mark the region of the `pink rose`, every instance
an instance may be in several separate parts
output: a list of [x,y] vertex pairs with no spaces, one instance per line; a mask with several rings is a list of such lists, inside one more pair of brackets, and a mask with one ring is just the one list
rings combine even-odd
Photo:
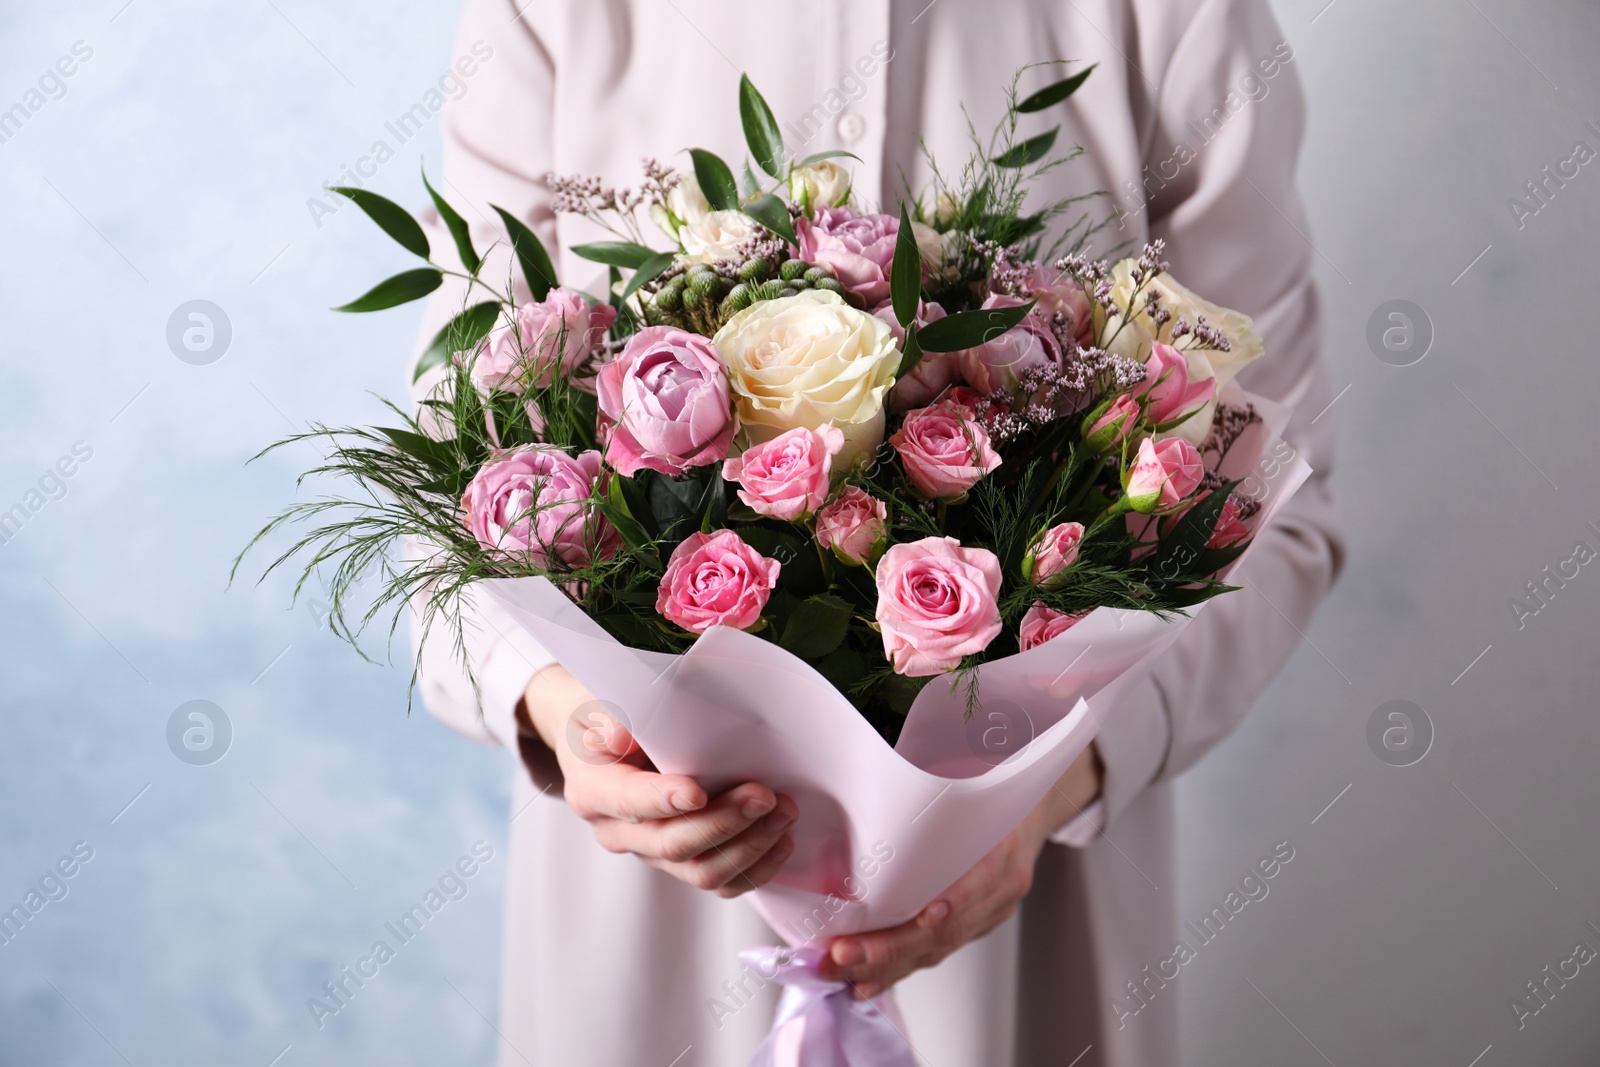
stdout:
[[844,447],[844,434],[829,423],[815,430],[798,427],[748,449],[740,456],[727,459],[723,469],[723,477],[740,485],[739,498],[761,515],[793,522],[820,508],[827,499],[832,458]]
[[1171,346],[1156,341],[1145,363],[1146,378],[1134,389],[1134,394],[1144,399],[1147,421],[1158,427],[1179,421],[1196,412],[1215,396],[1216,380],[1212,377],[1196,382],[1190,382],[1188,362],[1183,353]]
[[[959,381],[958,353],[925,353],[910,373],[897,379],[889,395],[890,410],[900,412],[929,404],[949,387]],[[906,331],[898,322],[890,302],[886,301],[873,310],[872,314],[889,325],[897,346],[904,349]],[[947,316],[944,307],[934,302],[920,301],[913,323],[919,328]]]
[[1058,336],[1072,337],[1079,347],[1088,347],[1093,341],[1092,306],[1088,295],[1076,281],[1051,267],[1036,263],[1025,279],[1025,283],[1037,301],[1037,311],[1047,323],[1059,323]]
[[1194,445],[1180,437],[1156,441],[1150,437],[1141,441],[1138,454],[1130,470],[1124,487],[1129,506],[1135,511],[1143,513],[1174,508],[1193,492],[1199,484],[1204,472],[1202,460]]
[[899,220],[896,216],[881,214],[858,215],[847,207],[819,208],[814,218],[802,218],[795,224],[802,260],[831,266],[843,285],[861,298],[869,308],[876,305],[889,296],[889,275],[897,240]]
[[[1062,354],[1060,342],[1036,308],[1014,328],[976,347],[959,353],[961,373],[966,382],[981,393],[1012,392],[1018,388],[1020,378],[1030,371],[1061,366]],[[994,293],[981,305],[984,309],[1018,307],[1027,302],[1014,297]]]
[[1064,572],[1077,560],[1085,528],[1079,522],[1070,522],[1051,526],[1029,550],[1023,561],[1024,574],[1030,581],[1041,584]]
[[1103,453],[1117,450],[1132,433],[1139,422],[1140,410],[1138,402],[1130,395],[1124,394],[1111,401],[1102,414],[1093,419],[1085,431],[1085,442],[1090,448]]
[[1025,614],[1019,625],[1019,640],[1020,650],[1025,652],[1058,636],[1077,624],[1084,616],[1066,614],[1047,607],[1044,603],[1036,601]]
[[597,377],[598,404],[607,462],[628,477],[644,467],[669,474],[681,474],[686,468],[717,463],[726,457],[735,430],[728,379],[716,351],[707,339],[673,327],[652,325],[637,332],[616,359],[602,366]]
[[[1252,534],[1251,528],[1241,515],[1242,509],[1238,498],[1231,494],[1225,502],[1206,547],[1212,549],[1227,548],[1249,539]],[[1210,495],[1209,491],[1197,497],[1196,505]]]
[[617,312],[609,305],[591,304],[581,295],[562,288],[552,288],[543,301],[525,304],[515,310],[512,323],[501,323],[485,339],[473,360],[472,377],[482,389],[502,389],[520,396],[529,386],[547,388],[556,369],[571,376],[602,347]]
[[887,509],[883,501],[873,497],[858,487],[849,485],[837,498],[818,511],[816,517],[816,543],[823,548],[832,550],[839,559],[849,565],[869,564],[887,535]]
[[930,499],[954,499],[962,496],[985,475],[998,467],[1002,459],[991,446],[988,433],[968,407],[948,402],[908,412],[900,429],[888,439],[899,453],[907,475],[919,494]]
[[699,635],[717,624],[745,630],[757,624],[779,575],[780,562],[761,555],[733,532],[725,529],[709,534],[694,532],[674,550],[660,583],[656,610],[668,620]]
[[533,445],[492,457],[475,475],[461,499],[466,527],[484,548],[525,561],[533,567],[550,570],[582,566],[614,555],[621,543],[619,535],[594,505],[596,484],[601,475],[601,453],[592,450],[573,457],[550,445]]
[[915,677],[933,675],[956,668],[964,657],[983,651],[1002,629],[997,600],[1002,582],[998,558],[987,550],[962,548],[957,540],[946,536],[890,546],[876,567],[878,602],[876,617],[883,637],[885,653],[898,673]]

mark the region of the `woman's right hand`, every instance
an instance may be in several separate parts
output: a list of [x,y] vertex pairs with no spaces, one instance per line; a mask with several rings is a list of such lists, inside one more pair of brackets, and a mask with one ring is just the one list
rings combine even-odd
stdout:
[[692,777],[657,773],[625,726],[606,713],[602,705],[563,668],[554,665],[536,674],[525,691],[524,703],[530,725],[556,757],[564,777],[564,798],[575,813],[589,823],[598,843],[610,852],[635,854],[652,866],[696,887],[729,899],[765,884],[776,875],[793,850],[793,838],[786,832],[799,814],[794,801],[756,782],[743,783],[711,799]]

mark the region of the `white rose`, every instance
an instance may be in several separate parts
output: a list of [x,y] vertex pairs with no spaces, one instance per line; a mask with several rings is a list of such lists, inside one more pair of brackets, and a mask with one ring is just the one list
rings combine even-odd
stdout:
[[955,260],[954,249],[960,235],[953,233],[941,233],[929,225],[913,220],[911,224],[913,235],[926,271],[930,275],[937,276],[945,272],[945,266]]
[[[1121,325],[1136,288],[1132,274],[1136,261],[1126,258],[1113,267],[1112,300],[1123,313],[1110,316],[1099,336],[1114,339],[1103,345],[1111,353],[1142,361],[1149,356],[1152,342],[1161,341],[1186,351],[1195,347],[1196,341],[1192,334],[1172,342],[1171,330],[1181,318],[1193,327],[1203,315],[1208,325],[1220,331],[1231,342],[1229,351],[1206,350],[1203,354],[1209,368],[1217,378],[1219,390],[1233,379],[1244,366],[1264,353],[1263,341],[1253,330],[1252,318],[1202,299],[1165,273],[1146,284],[1138,295],[1139,307],[1126,326]],[[1153,289],[1160,292],[1159,305],[1173,316],[1158,329],[1144,306],[1145,293]],[[1207,376],[1190,356],[1191,380],[1199,380]]]
[[836,207],[844,205],[849,199],[852,183],[849,171],[829,160],[823,160],[792,168],[789,180],[791,198],[808,211],[821,207]]
[[877,450],[885,432],[884,397],[894,381],[901,357],[887,323],[849,306],[840,296],[823,290],[807,290],[791,297],[759,302],[733,315],[712,340],[726,368],[741,424],[751,443],[761,443],[798,426],[813,430],[830,423],[845,434],[844,450],[833,461],[840,470]]
[[760,225],[744,213],[734,210],[710,211],[698,221],[686,222],[680,230],[678,236],[684,250],[683,261],[691,263],[710,263],[718,260],[735,258],[737,246],[762,232]]
[[680,180],[666,195],[665,206],[653,205],[650,212],[651,218],[668,237],[677,240],[680,228],[688,224],[702,222],[710,212],[710,207],[693,174],[680,174]]

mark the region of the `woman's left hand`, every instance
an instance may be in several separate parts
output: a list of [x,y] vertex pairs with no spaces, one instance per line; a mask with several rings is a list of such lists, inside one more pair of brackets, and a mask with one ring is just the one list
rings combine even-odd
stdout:
[[821,969],[824,979],[850,981],[857,999],[871,999],[918,969],[934,966],[969,941],[982,937],[1010,917],[1031,887],[1037,859],[1050,834],[1075,816],[1099,794],[1102,770],[1093,745],[1071,767],[1047,797],[1007,837],[914,918],[896,927],[835,938]]

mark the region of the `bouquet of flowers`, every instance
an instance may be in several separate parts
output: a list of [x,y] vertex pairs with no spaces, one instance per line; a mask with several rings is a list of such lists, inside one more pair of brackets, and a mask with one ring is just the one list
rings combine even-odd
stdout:
[[[1158,241],[1115,263],[1083,254],[1098,229],[1084,197],[1034,204],[1030,182],[1079,154],[1055,151],[1056,129],[1024,136],[1023,126],[1072,95],[1089,70],[1020,95],[1027,67],[1012,81],[1003,120],[958,174],[880,214],[855,201],[843,152],[793,160],[768,105],[746,77],[738,101],[750,157],[740,176],[716,154],[694,148],[684,174],[646,159],[642,186],[618,191],[593,178],[549,176],[555,210],[587,217],[616,238],[570,249],[606,272],[604,299],[558,285],[550,255],[523,221],[498,208],[530,301],[494,284],[459,212],[427,185],[462,267],[436,264],[423,228],[401,207],[364,189],[337,189],[426,264],[389,279],[339,311],[376,311],[428,295],[453,274],[472,295],[421,355],[423,396],[414,415],[394,406],[396,427],[312,430],[328,457],[313,473],[347,476],[363,493],[295,504],[257,537],[302,520],[312,525],[272,566],[306,552],[306,577],[330,568],[331,625],[351,641],[378,612],[420,603],[423,624],[461,621],[465,596],[477,582],[626,724],[658,767],[716,784],[758,779],[801,802],[794,855],[754,903],[792,945],[906,920],[1013,827],[1087,744],[1115,699],[1207,599],[1230,590],[1224,577],[1307,470],[1277,439],[1287,414],[1232,383],[1263,348],[1246,317],[1207,302],[1171,278]],[[375,593],[358,612],[350,594],[375,572]],[[401,538],[429,549],[396,554]]]

